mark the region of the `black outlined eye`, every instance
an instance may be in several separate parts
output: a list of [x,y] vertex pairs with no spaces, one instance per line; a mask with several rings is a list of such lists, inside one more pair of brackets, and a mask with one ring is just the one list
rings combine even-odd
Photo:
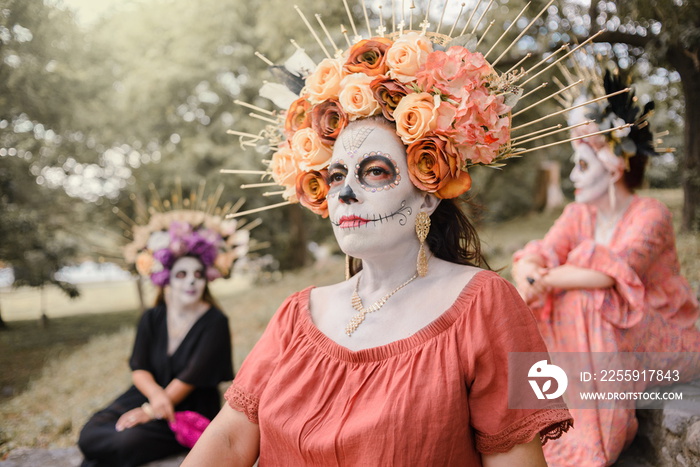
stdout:
[[358,182],[365,188],[374,190],[394,186],[400,179],[397,166],[389,157],[380,153],[370,153],[356,166]]
[[588,168],[588,163],[584,160],[580,160],[579,163],[579,167],[581,171],[586,171]]
[[197,270],[196,272],[195,270],[194,276],[196,279],[200,279],[204,277],[204,271],[202,270]]
[[346,174],[340,171],[337,171],[329,173],[328,177],[328,181],[329,185],[333,186],[335,185],[342,184],[346,176]]
[[176,278],[181,279],[185,278],[186,276],[186,272],[184,271],[177,271],[175,275]]

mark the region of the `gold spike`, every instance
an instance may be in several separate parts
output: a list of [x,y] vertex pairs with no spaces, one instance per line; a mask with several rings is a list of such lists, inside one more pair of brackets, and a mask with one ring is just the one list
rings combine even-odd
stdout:
[[[432,0],[428,0],[428,4],[426,10],[425,17],[421,25],[425,28],[424,32],[424,34],[427,29],[429,22],[429,16]],[[443,0],[446,5],[447,1],[448,0]]]
[[555,0],[550,0],[548,4],[540,11],[536,17],[531,20],[531,21],[511,43],[494,62],[491,63],[492,66],[495,66],[501,59],[522,37],[536,21],[549,7]]
[[563,124],[558,124],[551,127],[546,128],[535,131],[527,134],[512,138],[511,143],[516,141],[520,139],[529,137],[555,129],[561,128]]
[[303,21],[323,51],[327,58],[332,58],[313,28],[312,27],[303,13],[297,5],[294,5],[294,8],[298,13],[301,17]]
[[560,52],[566,49],[569,45],[570,44],[565,44],[560,47],[560,48],[553,52],[551,54],[544,58],[529,69],[524,71],[521,77],[523,77],[527,75],[543,64],[548,60]]
[[280,123],[277,120],[268,118],[254,113],[255,112],[250,112],[249,115],[249,116],[271,123],[276,124]]
[[365,0],[361,0],[363,1],[361,2],[364,16],[369,36],[367,37],[370,38],[373,36],[371,30],[371,28],[368,16],[366,7]]
[[277,186],[279,185],[275,182],[267,182],[263,183],[247,184],[243,184],[239,187],[242,189],[257,188],[262,187]]
[[538,136],[523,140],[518,142],[519,145],[538,139],[550,136],[559,132],[568,131],[581,126],[594,122],[596,120],[588,120],[583,122],[582,122],[546,133],[544,133]]
[[[347,0],[343,0],[347,15],[350,21],[354,36],[358,36],[358,35],[354,21],[348,5]],[[348,44],[350,45],[349,41]]]
[[519,111],[512,115],[513,118],[520,114],[548,100],[553,97],[565,92],[569,89],[582,83],[585,80],[581,79],[580,80],[562,89],[557,91],[542,99]]
[[382,8],[383,8],[381,4],[378,5],[379,13],[379,19],[380,23],[378,29],[377,28],[377,33],[379,37],[384,37],[385,28],[383,24],[383,13]]
[[[316,19],[319,24],[324,32],[327,38],[333,47],[336,55],[342,52],[340,50],[337,46],[327,29],[321,18],[321,14],[315,14]],[[295,42],[292,43],[296,44]]]
[[392,18],[392,33],[395,33],[396,31],[396,26],[395,7],[395,0],[391,0]]
[[181,204],[183,196],[182,183],[180,178],[178,177],[175,182],[176,188],[176,193],[174,198],[173,199],[173,204],[177,209],[181,209],[182,208],[182,204]]
[[626,88],[613,93],[611,93],[606,95],[598,98],[592,99],[583,103],[549,114],[540,118],[523,124],[513,128],[510,130],[512,131],[529,126],[530,125],[551,117],[573,110],[577,108],[589,105],[592,103],[597,102],[622,93],[629,92],[630,88]]
[[233,103],[239,105],[244,106],[253,110],[269,115],[274,115],[274,113],[273,112],[254,105],[252,104],[247,103],[237,99],[233,101]]
[[547,82],[543,82],[543,83],[538,86],[539,87],[534,88],[528,92],[521,96],[519,100],[521,100],[529,96],[535,92],[548,86],[550,84]]
[[290,201],[283,202],[258,208],[240,212],[229,214],[226,217],[226,219],[234,218],[246,215],[253,213],[260,212],[292,204]]
[[442,26],[442,21],[444,17],[445,19],[445,12],[447,9],[447,5],[450,3],[449,0],[444,0],[442,6],[442,13],[440,16],[440,21],[437,28],[434,32],[440,33],[440,29]]
[[448,34],[449,37],[452,37],[455,27],[457,23],[461,17],[463,10],[466,4],[465,2],[461,3],[460,10],[457,16],[457,17],[453,23],[451,28]]
[[519,151],[513,154],[519,156],[526,153],[561,144],[585,138],[602,134],[608,133],[613,131],[628,128],[633,124],[626,124],[621,126],[620,126],[609,129],[603,130],[597,132],[591,133],[581,136],[575,137],[544,145]]
[[197,200],[203,200],[206,182],[207,181],[203,180],[201,180],[198,189],[197,194],[191,193],[192,203],[193,207],[195,205]]
[[152,202],[154,206],[159,212],[163,212],[163,206],[162,201],[159,194],[156,189],[154,184],[153,183],[149,183],[149,191],[151,192],[152,196]]
[[527,53],[524,57],[509,69],[503,74],[507,74],[518,68],[524,61],[531,57],[532,53]]
[[662,137],[666,136],[670,134],[670,132],[669,130],[665,130],[654,134],[655,137]]
[[223,212],[231,213],[232,212],[236,212],[242,207],[246,200],[245,198],[239,198],[233,206]]
[[415,1],[411,0],[411,4],[409,8],[409,29],[412,30],[413,28],[413,11],[416,7],[414,2]]
[[248,137],[252,138],[255,140],[263,139],[262,138],[261,136],[249,133],[242,132],[234,130],[227,130],[227,134],[235,135],[237,136]]
[[534,79],[541,74],[546,71],[557,63],[575,52],[584,46],[595,38],[599,35],[606,31],[602,30],[597,33],[591,36],[585,41],[564,55],[536,74],[524,82],[521,86],[525,85],[530,81]]
[[495,24],[495,20],[492,20],[487,27],[481,37],[477,43],[475,48],[476,48],[480,45],[483,40],[487,35],[492,26]]
[[460,34],[460,35],[464,35],[473,18],[475,14],[482,2],[482,0],[478,0],[477,3],[473,9],[462,30]]
[[506,29],[503,33],[496,41],[484,56],[485,59],[493,50],[496,46],[505,36],[509,32],[511,28],[515,26],[517,22],[524,13],[530,6],[531,2],[528,2],[520,12],[517,16]]
[[238,228],[241,230],[245,230],[249,231],[253,229],[262,224],[262,219],[258,218],[254,220],[245,224],[245,225],[246,226]]
[[113,213],[114,213],[124,222],[129,226],[133,226],[137,225],[137,223],[126,215],[124,212],[117,207],[113,207]]
[[676,151],[676,148],[655,148],[654,151],[658,153],[672,153]]
[[349,38],[347,34],[348,31],[347,30],[343,24],[340,25],[341,32],[343,35],[345,39],[348,46],[349,47],[351,47],[351,43]]
[[283,191],[270,192],[266,192],[262,193],[262,196],[267,197],[279,195],[283,195],[286,191],[287,190],[281,190]]
[[247,170],[225,169],[220,169],[220,173],[225,174],[246,174],[261,175],[265,175],[269,173],[266,171]]
[[474,27],[471,32],[473,34],[475,33],[481,21],[491,6],[494,2],[494,0],[490,0],[489,3],[482,14],[481,15],[474,26]]
[[274,66],[274,63],[267,58],[261,53],[259,51],[255,51],[254,54],[263,61],[269,66]]

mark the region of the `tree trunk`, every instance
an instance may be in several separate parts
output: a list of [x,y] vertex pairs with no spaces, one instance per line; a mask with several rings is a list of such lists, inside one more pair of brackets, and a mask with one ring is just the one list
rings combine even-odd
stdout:
[[675,69],[680,73],[685,102],[685,122],[684,135],[685,151],[681,166],[683,171],[682,176],[682,184],[684,192],[684,201],[682,221],[681,227],[683,231],[700,231],[700,85],[700,58],[699,51],[690,51],[681,47],[676,47],[668,49],[668,59]]
[[293,269],[300,268],[306,265],[308,261],[308,252],[306,228],[304,224],[304,217],[303,208],[298,204],[294,204],[288,208],[291,238],[290,246],[291,252],[291,263]]

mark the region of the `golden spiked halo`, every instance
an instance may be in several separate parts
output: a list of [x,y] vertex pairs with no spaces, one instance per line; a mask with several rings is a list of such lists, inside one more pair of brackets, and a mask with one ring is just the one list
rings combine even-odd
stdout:
[[[611,149],[612,154],[623,159],[625,169],[629,170],[629,158],[640,152],[649,156],[674,152],[675,148],[660,146],[669,131],[653,132],[650,127],[649,121],[654,113],[655,103],[649,100],[642,108],[631,86],[630,70],[621,70],[614,58],[583,48],[575,54],[565,63],[558,63],[558,69],[563,79],[554,76],[553,80],[560,89],[567,89],[556,99],[563,108],[577,107],[568,117],[568,121],[575,134],[582,134],[595,129],[611,129],[607,133],[591,138],[599,143],[605,142]],[[582,108],[576,104],[597,96],[610,96]],[[570,84],[582,80],[587,86],[571,88]],[[630,92],[621,94],[615,92],[624,88]]]
[[[410,179],[417,188],[444,198],[453,198],[467,191],[472,184],[467,170],[474,165],[501,168],[507,159],[559,144],[616,130],[612,128],[533,147],[525,146],[536,140],[570,130],[572,126],[559,125],[528,132],[534,124],[628,91],[624,88],[528,121],[513,123],[519,116],[583,83],[582,78],[519,110],[513,110],[519,101],[546,87],[548,83],[536,84],[543,74],[591,42],[601,31],[573,48],[567,44],[525,69],[522,64],[531,57],[529,53],[506,71],[498,72],[495,67],[555,1],[550,0],[495,59],[489,58],[529,8],[530,2],[513,19],[485,53],[476,52],[496,22],[492,20],[477,38],[483,20],[494,4],[492,0],[480,11],[483,0],[478,0],[457,36],[454,28],[466,13],[464,2],[449,32],[443,33],[443,22],[450,0],[444,0],[438,25],[433,30],[430,18],[432,0],[428,0],[424,15],[417,15],[414,0],[406,10],[403,0],[398,15],[396,0],[391,1],[390,29],[380,3],[377,29],[372,28],[365,0],[360,0],[367,33],[366,40],[359,32],[347,1],[343,1],[352,32],[340,25],[340,40],[336,41],[318,13],[315,18],[333,54],[298,6],[294,7],[325,56],[318,66],[293,39],[296,53],[282,66],[276,65],[259,52],[255,52],[285,84],[265,83],[259,93],[274,102],[280,110],[269,110],[238,100],[233,102],[250,110],[249,115],[265,125],[257,134],[229,129],[229,134],[238,136],[242,148],[254,147],[261,152],[273,152],[272,159],[262,159],[263,169],[222,169],[223,173],[261,176],[261,182],[241,185],[242,189],[279,187],[283,189],[266,192],[262,196],[281,196],[285,201],[228,215],[236,217],[299,202],[317,214],[327,216],[327,169],[335,138],[349,121],[380,114],[396,122],[397,133],[406,145]],[[404,47],[417,57],[405,68],[401,58],[394,60],[394,67],[385,64],[394,47]],[[459,68],[462,87],[453,88],[452,76],[445,76],[440,66]],[[451,168],[435,176],[437,166]],[[411,127],[416,120],[423,122],[421,128]],[[348,91],[357,93],[348,99]],[[347,48],[338,45],[343,39]],[[413,25],[422,17],[417,29]]]
[[206,268],[207,281],[230,277],[234,263],[255,250],[267,247],[250,238],[250,230],[261,224],[260,218],[250,222],[244,219],[226,219],[227,216],[238,211],[244,203],[243,197],[234,203],[219,204],[224,185],[219,185],[214,192],[207,194],[204,181],[200,183],[198,189],[185,196],[179,178],[170,198],[162,199],[153,184],[149,185],[151,197],[147,205],[134,196],[134,215],[133,219],[120,209],[114,208],[121,221],[127,243],[123,248],[123,258],[140,276],[149,277],[156,286],[168,285],[169,271],[177,259],[183,256],[197,256]]

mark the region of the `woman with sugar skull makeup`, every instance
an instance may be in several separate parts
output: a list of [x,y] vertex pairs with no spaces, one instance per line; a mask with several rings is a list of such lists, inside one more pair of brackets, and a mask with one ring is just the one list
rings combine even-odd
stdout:
[[[542,240],[532,241],[513,256],[513,275],[520,293],[532,308],[550,352],[596,353],[637,352],[644,357],[638,368],[626,363],[620,370],[677,370],[680,379],[619,382],[615,387],[621,391],[642,391],[646,388],[694,378],[700,370],[700,334],[695,325],[700,313],[693,290],[680,272],[670,212],[660,201],[635,195],[633,191],[641,186],[649,157],[656,155],[647,118],[653,108],[653,101],[640,111],[632,94],[620,94],[596,107],[585,106],[570,114],[570,124],[595,121],[573,129],[574,135],[629,123],[631,127],[604,135],[592,136],[573,142],[575,165],[570,176],[575,188],[575,203],[570,204]],[[606,409],[571,407],[577,429],[561,442],[545,447],[546,458],[551,466],[600,466],[612,464],[634,437],[637,430],[634,400],[628,400]],[[602,84],[598,75],[589,78],[601,88],[597,93],[618,91],[624,87],[622,78],[607,71]],[[592,360],[593,371],[602,374],[597,360]]]
[[83,466],[137,466],[181,452],[192,446],[203,429],[220,409],[219,382],[233,380],[232,350],[228,319],[219,308],[209,290],[208,283],[216,278],[229,275],[233,261],[247,252],[248,232],[236,229],[236,222],[198,210],[174,210],[153,214],[148,224],[134,227],[134,241],[126,247],[126,256],[141,275],[148,276],[159,289],[155,306],[144,313],[140,320],[130,361],[133,385],[106,408],[94,414],[81,431],[79,446],[85,457]]
[[302,80],[283,114],[257,136],[238,132],[244,143],[264,147],[264,140],[275,149],[267,170],[288,202],[296,202],[329,220],[339,245],[349,258],[346,281],[329,286],[305,289],[290,296],[276,313],[225,395],[227,402],[182,465],[304,465],[394,465],[545,466],[541,445],[562,435],[573,423],[561,399],[546,400],[535,406],[510,408],[509,395],[522,393],[508,364],[511,352],[547,352],[532,315],[513,286],[491,271],[483,270],[477,234],[455,199],[472,186],[468,168],[476,164],[497,165],[512,155],[510,111],[521,92],[510,75],[499,75],[482,55],[463,46],[477,43],[464,36],[443,48],[431,42],[446,37],[422,30],[356,41],[347,52],[322,60],[308,76],[290,76],[289,81]]

